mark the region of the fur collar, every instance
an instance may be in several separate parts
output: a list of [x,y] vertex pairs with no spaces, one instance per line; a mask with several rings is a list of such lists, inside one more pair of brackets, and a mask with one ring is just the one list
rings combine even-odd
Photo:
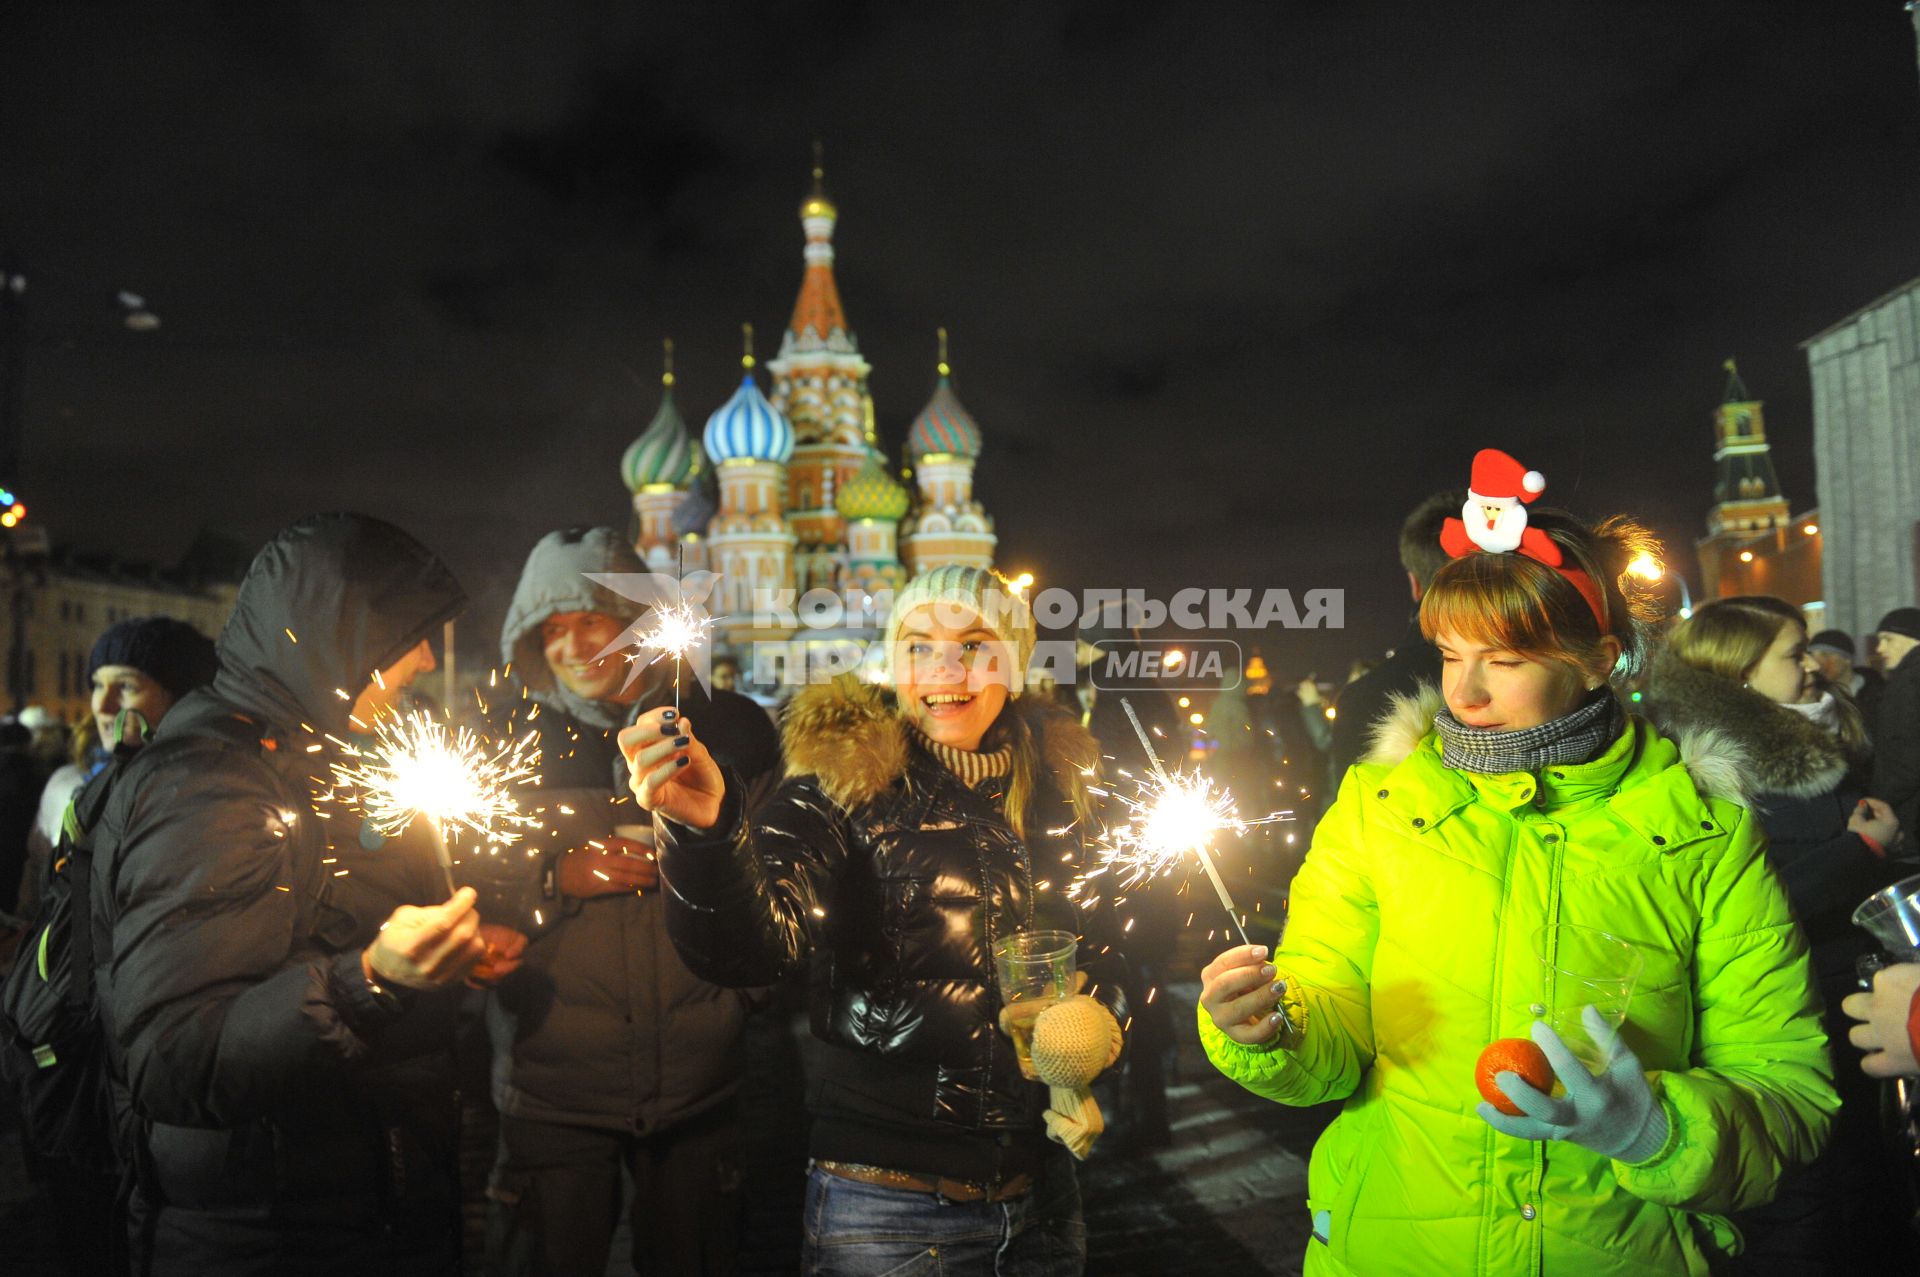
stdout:
[[[1673,732],[1683,762],[1698,793],[1704,797],[1726,799],[1742,806],[1750,806],[1752,764],[1745,749],[1728,733],[1710,726]],[[1390,698],[1388,710],[1375,723],[1370,733],[1370,746],[1362,762],[1395,766],[1408,759],[1433,730],[1433,720],[1445,703],[1437,686],[1423,683],[1414,695],[1399,694]]]
[[[874,798],[906,774],[912,748],[909,730],[890,692],[847,679],[803,688],[787,706],[781,722],[787,776],[814,776],[828,799],[847,812]],[[1091,781],[1100,757],[1097,741],[1073,716],[1039,695],[1015,699],[1009,709],[1036,738],[1044,768],[1061,794],[1077,802]]]
[[1812,797],[1831,791],[1848,771],[1849,761],[1839,740],[1803,715],[1772,703],[1760,694],[1724,678],[1689,666],[1664,650],[1655,656],[1650,673],[1649,693],[1657,721],[1675,733],[1716,729],[1731,738],[1748,756],[1751,786],[1756,792],[1798,798]]

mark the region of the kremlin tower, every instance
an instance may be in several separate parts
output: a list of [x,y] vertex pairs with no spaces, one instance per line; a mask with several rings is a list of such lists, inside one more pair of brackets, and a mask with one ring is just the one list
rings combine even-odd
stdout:
[[[811,191],[799,209],[804,238],[802,282],[777,358],[770,360],[771,394],[763,394],[755,378],[750,324],[740,387],[709,419],[697,446],[674,402],[671,342],[658,412],[622,457],[621,470],[637,516],[636,550],[653,571],[709,569],[723,578],[708,606],[718,619],[716,648],[738,656],[746,685],[765,695],[783,695],[804,678],[852,668],[885,623],[881,602],[916,572],[951,563],[991,567],[996,540],[991,519],[971,493],[982,434],[953,391],[943,328],[936,391],[906,433],[918,499],[901,482],[879,442],[866,362],[846,318],[833,271],[837,208],[826,195],[817,148]],[[838,599],[845,624],[829,628],[780,626],[759,611],[770,598],[791,609],[805,596],[800,614],[816,616],[819,602]]]

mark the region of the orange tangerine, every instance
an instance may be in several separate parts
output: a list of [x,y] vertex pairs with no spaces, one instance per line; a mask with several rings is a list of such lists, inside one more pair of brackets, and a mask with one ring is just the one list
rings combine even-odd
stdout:
[[1477,1086],[1483,1097],[1504,1113],[1514,1116],[1522,1116],[1522,1110],[1501,1091],[1494,1079],[1502,1071],[1512,1071],[1537,1090],[1550,1095],[1555,1078],[1551,1067],[1542,1049],[1530,1040],[1519,1038],[1503,1038],[1490,1043],[1482,1052],[1476,1065],[1475,1078]]

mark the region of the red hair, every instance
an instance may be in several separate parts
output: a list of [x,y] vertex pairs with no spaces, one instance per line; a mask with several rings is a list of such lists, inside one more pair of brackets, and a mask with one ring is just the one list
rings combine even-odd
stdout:
[[1419,614],[1422,633],[1430,641],[1447,632],[1484,646],[1569,665],[1588,675],[1610,676],[1604,639],[1610,635],[1621,641],[1623,670],[1636,669],[1645,651],[1644,628],[1658,612],[1643,584],[1626,574],[1626,565],[1644,553],[1659,558],[1660,545],[1650,532],[1623,518],[1611,518],[1591,529],[1558,510],[1530,510],[1529,525],[1542,529],[1562,549],[1566,567],[1582,571],[1593,581],[1601,606],[1598,612],[1562,572],[1519,553],[1475,553],[1456,558],[1440,569],[1423,595]]

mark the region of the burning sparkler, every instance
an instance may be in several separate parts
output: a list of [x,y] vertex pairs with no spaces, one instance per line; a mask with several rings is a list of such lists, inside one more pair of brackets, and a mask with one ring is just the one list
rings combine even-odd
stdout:
[[1224,833],[1239,835],[1254,826],[1291,818],[1289,813],[1277,812],[1253,819],[1240,818],[1231,795],[1205,778],[1194,774],[1170,774],[1162,767],[1146,730],[1128,699],[1120,702],[1141,743],[1152,770],[1152,776],[1137,784],[1137,795],[1115,794],[1128,810],[1128,819],[1107,831],[1096,850],[1099,863],[1087,876],[1110,872],[1124,888],[1172,871],[1189,853],[1197,857],[1243,943],[1250,943],[1236,907],[1210,852],[1215,838]]
[[540,755],[537,734],[493,744],[466,727],[451,727],[424,710],[398,717],[384,717],[374,725],[374,742],[369,746],[346,745],[347,761],[332,763],[333,778],[376,831],[390,837],[403,833],[416,818],[425,818],[432,833],[435,852],[453,890],[449,830],[464,830],[483,842],[499,845],[516,841],[537,821],[520,811],[514,791],[537,778]]
[[674,708],[679,711],[681,662],[690,658],[703,688],[709,683],[705,660],[708,639],[717,618],[708,614],[704,604],[719,582],[719,574],[703,571],[685,573],[683,545],[679,575],[588,573],[587,578],[626,598],[645,604],[651,609],[595,656],[597,662],[631,647],[653,654],[642,661],[637,652],[627,656],[631,666],[626,684],[630,688],[640,669],[670,655],[674,661]]
[[652,628],[641,634],[638,643],[641,648],[656,653],[647,663],[670,655],[674,662],[674,708],[678,712],[680,701],[680,681],[681,663],[686,654],[704,642],[713,622],[701,608],[684,603],[654,609]]

